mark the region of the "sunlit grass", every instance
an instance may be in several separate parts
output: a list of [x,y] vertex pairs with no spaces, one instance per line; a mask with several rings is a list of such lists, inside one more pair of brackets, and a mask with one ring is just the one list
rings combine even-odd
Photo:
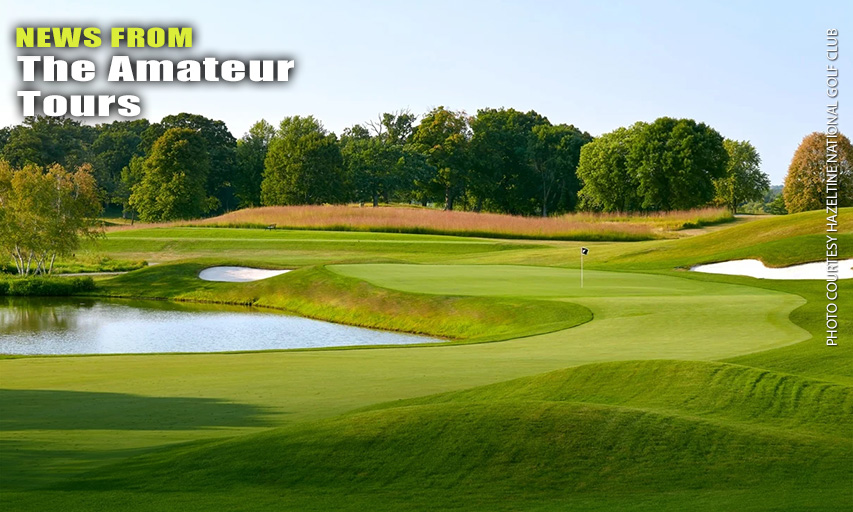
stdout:
[[[261,228],[273,226],[277,228],[346,231],[383,232],[528,239],[598,241],[640,241],[667,237],[671,231],[714,224],[734,220],[729,210],[718,208],[705,208],[686,211],[642,213],[633,214],[577,213],[543,218],[457,211],[445,211],[421,208],[391,207],[376,208],[352,206],[276,206],[240,210],[217,217],[195,221],[160,224],[156,226],[203,226]],[[132,229],[129,225],[109,229],[112,230]],[[145,228],[153,225],[138,225]]]

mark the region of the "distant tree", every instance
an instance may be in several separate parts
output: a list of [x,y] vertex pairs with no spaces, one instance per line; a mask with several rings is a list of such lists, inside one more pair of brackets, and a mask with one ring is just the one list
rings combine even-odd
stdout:
[[239,207],[246,207],[257,206],[261,204],[261,185],[263,178],[264,165],[269,145],[275,134],[275,128],[263,119],[254,124],[246,135],[237,141],[236,156],[236,164],[237,172],[233,180],[236,195]]
[[50,274],[57,256],[68,255],[78,248],[81,238],[95,236],[98,232],[93,222],[101,210],[97,186],[88,164],[81,166],[74,172],[69,172],[56,163],[45,169],[31,163],[17,170],[4,160],[0,160],[0,250],[13,260],[19,275],[40,274]]
[[773,200],[766,204],[764,209],[766,213],[769,213],[775,215],[784,215],[788,213],[785,203],[783,195],[779,194]]
[[133,186],[129,203],[139,214],[140,220],[152,222],[196,218],[210,211],[215,201],[208,196],[205,189],[210,164],[207,155],[207,147],[204,140],[197,130],[186,128],[170,128],[153,145],[150,153],[143,163],[143,175],[140,181]]
[[725,175],[728,156],[723,143],[723,137],[715,130],[702,123],[697,123],[691,119],[677,119],[663,117],[643,126],[632,140],[632,146],[629,158],[629,165],[636,177],[639,195],[642,199],[642,208],[648,210],[674,210],[689,209],[709,203],[715,196],[714,181]]
[[116,191],[120,185],[122,169],[128,166],[132,158],[136,156],[142,156],[141,135],[149,125],[146,119],[130,121],[120,121],[98,126],[98,135],[92,144],[91,149],[93,168],[99,186],[104,192],[105,202],[112,203],[121,202],[116,196]]
[[44,167],[57,163],[67,168],[77,167],[90,160],[89,147],[97,134],[94,127],[83,125],[78,121],[71,118],[43,116],[26,117],[22,124],[15,126],[9,131],[7,140],[0,153],[0,157],[6,160],[14,167],[21,167],[29,163]]
[[645,127],[645,123],[638,123],[627,128],[622,127],[599,137],[581,148],[577,176],[580,181],[581,188],[578,194],[580,208],[588,210],[599,210],[607,212],[623,212],[641,210],[642,200],[638,193],[638,182],[634,171],[630,166],[629,159],[634,140]]
[[414,178],[410,173],[404,157],[405,148],[412,134],[415,116],[406,110],[382,114],[377,120],[367,122],[366,126],[356,125],[346,130],[341,138],[341,149],[345,168],[355,199],[359,201],[370,201],[376,207],[381,197],[388,203],[401,189],[408,189]]
[[122,205],[124,217],[130,216],[132,223],[138,213],[130,202],[130,198],[134,189],[142,180],[145,174],[144,166],[145,164],[145,158],[140,156],[136,156],[131,159],[129,164],[122,169],[119,181],[115,188],[113,200],[118,204]]
[[354,199],[361,202],[371,201],[374,207],[377,206],[384,187],[391,176],[396,160],[388,149],[391,149],[375,137],[372,137],[367,129],[358,124],[345,130],[340,142],[343,163],[353,195]]
[[488,209],[515,214],[532,214],[536,207],[537,183],[530,153],[534,137],[533,128],[539,125],[549,125],[548,120],[534,111],[522,112],[512,109],[494,109],[488,108],[479,110],[469,121],[472,133],[469,148],[470,170],[467,178],[469,191],[475,198],[474,210],[479,211],[486,204]]
[[761,200],[770,187],[769,176],[760,170],[761,159],[754,146],[747,141],[737,141],[726,139],[723,144],[728,155],[728,160],[725,176],[714,181],[716,193],[715,202],[728,207],[733,213],[737,213],[738,206],[744,202]]
[[282,120],[278,131],[270,143],[265,162],[264,176],[261,189],[261,200],[264,205],[289,205],[335,203],[344,201],[346,192],[343,185],[343,165],[340,147],[336,136],[327,132],[320,122],[313,117],[292,116]]
[[427,163],[435,170],[434,176],[426,186],[434,196],[443,193],[445,210],[453,210],[455,200],[465,190],[468,162],[467,153],[470,136],[466,115],[462,112],[453,112],[440,105],[425,115],[413,133],[412,140],[413,148],[426,156]]
[[582,147],[593,140],[587,132],[582,132],[573,126],[562,124],[558,125],[540,124],[532,128],[532,136],[529,150],[533,169],[538,179],[538,195],[541,200],[541,215],[545,218],[550,212],[574,210],[577,202],[577,195],[580,189],[580,182],[576,174]]
[[146,155],[153,144],[165,131],[171,128],[188,128],[198,131],[205,143],[209,164],[209,170],[205,188],[208,196],[216,198],[219,204],[213,210],[230,210],[236,206],[235,192],[232,179],[236,171],[236,140],[223,121],[210,119],[200,115],[184,113],[164,117],[160,123],[153,124],[142,135],[143,140],[142,145]]
[[[794,154],[786,178],[783,192],[785,205],[788,212],[792,213],[825,208],[826,198],[827,137],[824,133],[814,132],[804,138]],[[837,185],[839,197],[838,202],[839,206],[853,206],[853,148],[848,138],[842,134],[838,134],[836,147],[838,168]]]

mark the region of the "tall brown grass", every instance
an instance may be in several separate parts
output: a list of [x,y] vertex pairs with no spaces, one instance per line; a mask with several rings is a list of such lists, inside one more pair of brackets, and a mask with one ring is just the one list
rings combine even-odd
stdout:
[[579,213],[547,218],[401,207],[315,206],[279,206],[244,209],[213,218],[173,225],[262,228],[274,224],[277,228],[406,233],[509,238],[593,241],[601,240],[634,241],[665,237],[668,231],[723,222],[733,218],[725,208],[706,208],[687,211],[627,214]]

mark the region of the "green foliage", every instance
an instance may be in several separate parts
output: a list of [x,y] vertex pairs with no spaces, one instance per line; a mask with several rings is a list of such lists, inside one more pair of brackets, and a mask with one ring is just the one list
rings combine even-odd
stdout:
[[532,214],[535,207],[533,200],[538,195],[536,190],[537,182],[531,160],[530,151],[534,139],[533,128],[549,122],[535,111],[524,113],[511,109],[481,109],[470,121],[471,132],[470,155],[471,171],[468,180],[471,193],[476,199],[475,211],[479,211],[485,203],[489,209],[516,214]]
[[435,170],[432,178],[424,184],[428,194],[434,198],[443,198],[445,210],[453,210],[456,199],[464,191],[466,180],[466,171],[468,167],[468,148],[470,137],[470,132],[464,112],[455,112],[440,106],[427,113],[415,130],[412,137],[413,147],[426,156],[426,162]]
[[534,126],[530,151],[533,168],[538,176],[541,199],[541,214],[544,218],[550,213],[557,213],[575,211],[580,184],[576,174],[582,148],[594,139],[588,134],[570,125],[547,125]]
[[775,215],[784,215],[788,213],[785,203],[783,194],[779,194],[770,202],[766,204],[765,209],[766,212]]
[[263,119],[253,125],[247,134],[237,141],[236,158],[237,173],[233,180],[235,194],[238,200],[238,204],[241,208],[259,206],[261,202],[261,185],[263,178],[264,165],[269,145],[275,134],[275,128]]
[[63,117],[38,116],[25,118],[23,123],[12,128],[8,134],[7,139],[0,150],[0,158],[8,161],[13,167],[20,168],[28,164],[32,164],[42,167],[48,167],[54,164],[58,164],[66,168],[74,168],[90,161],[88,149],[96,135],[96,129],[71,118]]
[[153,144],[150,154],[144,161],[141,180],[132,189],[129,204],[138,211],[141,220],[152,222],[196,218],[211,210],[211,201],[206,197],[205,189],[210,165],[205,141],[197,131],[189,128],[170,128]]
[[261,200],[264,205],[317,204],[343,202],[345,197],[341,152],[336,136],[327,132],[319,121],[311,116],[306,117],[294,116],[283,119],[278,131],[271,140],[265,161],[264,175],[261,190]]
[[629,161],[637,179],[638,193],[642,199],[642,208],[649,210],[677,210],[694,208],[708,203],[715,197],[714,180],[724,176],[728,157],[720,134],[703,123],[697,123],[690,119],[677,119],[662,117],[643,127],[633,141]]
[[50,274],[56,257],[71,254],[80,244],[80,238],[95,236],[98,232],[93,227],[93,221],[102,210],[96,184],[89,165],[80,166],[73,174],[56,163],[46,170],[32,163],[19,170],[12,167],[6,162],[0,159],[0,245],[0,252],[13,260],[19,275],[28,275],[32,273]]
[[120,203],[130,195],[118,192],[122,187],[122,170],[129,165],[132,159],[143,155],[141,146],[142,138],[141,134],[149,127],[149,122],[145,119],[130,121],[118,121],[98,127],[98,135],[90,148],[95,176],[99,186],[104,191],[106,203]]
[[236,206],[232,181],[238,169],[236,165],[236,140],[223,121],[210,119],[200,115],[184,113],[164,117],[160,123],[152,124],[142,135],[142,145],[145,150],[145,154],[149,155],[156,140],[162,136],[167,130],[174,128],[185,128],[197,131],[204,143],[204,151],[209,162],[209,168],[205,183],[205,200],[210,211],[230,210]]
[[770,187],[770,181],[768,176],[760,170],[761,159],[753,145],[747,141],[737,141],[726,139],[723,144],[728,155],[728,160],[725,176],[714,181],[716,192],[715,201],[719,204],[728,206],[735,214],[739,205],[744,202],[761,200]]
[[582,207],[607,211],[665,211],[695,208],[709,203],[715,196],[714,181],[724,176],[728,157],[720,134],[703,123],[697,123],[693,120],[662,117],[649,124],[637,123],[626,129],[622,128],[601,137],[582,150],[578,175],[584,185],[579,194]]
[[577,176],[583,185],[578,194],[580,207],[589,210],[600,210],[606,212],[627,212],[641,210],[641,199],[637,192],[639,183],[629,160],[630,152],[640,131],[644,128],[644,124],[638,123],[628,128],[620,128],[599,137],[581,149]]
[[91,277],[74,277],[66,278],[48,277],[4,278],[0,277],[0,296],[67,296],[95,291],[95,284]]

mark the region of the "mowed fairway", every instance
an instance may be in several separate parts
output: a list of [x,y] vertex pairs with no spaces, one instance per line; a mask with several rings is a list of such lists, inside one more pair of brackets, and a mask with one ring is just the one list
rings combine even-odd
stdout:
[[[499,342],[421,347],[222,354],[20,358],[0,360],[0,462],[4,507],[13,510],[333,510],[469,509],[480,510],[835,510],[848,498],[850,415],[853,411],[849,349],[827,354],[820,345],[820,283],[779,283],[677,272],[661,257],[652,273],[625,272],[630,254],[663,244],[696,246],[696,259],[709,258],[701,249],[702,236],[718,239],[725,230],[684,240],[592,245],[595,270],[586,270],[583,290],[578,269],[531,265],[497,264],[540,256],[549,265],[576,265],[578,244],[517,242],[411,235],[285,232],[200,228],[169,228],[119,232],[106,239],[109,256],[143,255],[161,265],[116,279],[114,288],[134,289],[134,276],[169,275],[170,260],[180,257],[277,265],[320,264],[339,277],[421,297],[475,296],[487,301],[557,301],[588,307],[594,319],[572,328]],[[205,294],[226,293],[223,284],[206,288]],[[606,270],[608,260],[618,261],[619,272]],[[750,244],[732,238],[747,253]]]

